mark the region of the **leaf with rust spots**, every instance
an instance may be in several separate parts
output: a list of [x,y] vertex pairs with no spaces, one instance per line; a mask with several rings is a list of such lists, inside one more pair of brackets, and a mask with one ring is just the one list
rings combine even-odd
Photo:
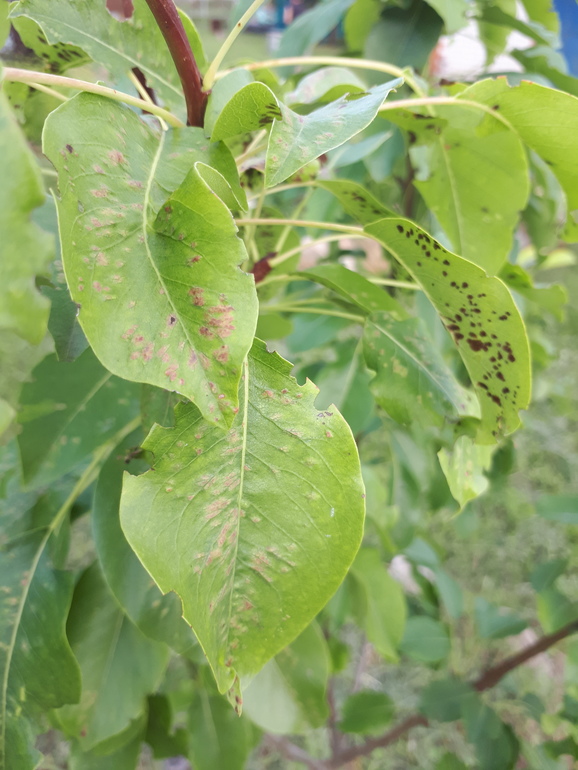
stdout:
[[265,176],[267,188],[279,184],[312,160],[343,144],[368,126],[373,120],[384,101],[390,93],[402,84],[403,80],[399,78],[382,85],[373,87],[363,94],[347,95],[305,116],[296,113],[285,105],[280,103],[281,119],[275,120],[271,129],[267,151]]
[[447,420],[456,421],[463,416],[479,417],[479,408],[473,395],[460,385],[436,348],[421,319],[393,320],[387,313],[374,313],[367,319],[364,334],[364,355],[368,367],[375,372],[375,377],[369,385],[378,404],[384,408],[392,418],[403,424],[410,424],[414,421],[427,425],[432,423],[441,425]]
[[[39,24],[48,43],[53,44],[67,43],[79,47],[94,61],[106,67],[117,81],[126,76],[134,67],[138,67],[145,76],[148,84],[162,100],[167,107],[175,109],[181,118],[185,118],[186,114],[182,89],[177,72],[168,51],[161,31],[147,5],[146,0],[134,0],[134,12],[129,20],[121,23],[108,12],[105,1],[95,3],[91,0],[69,0],[64,4],[46,0],[20,0],[10,14],[15,20],[26,16]],[[202,45],[193,22],[182,11],[180,15],[197,62],[202,69],[206,63]]]
[[382,243],[401,264],[411,273],[435,307],[447,329],[451,333],[470,376],[481,406],[481,422],[477,438],[478,443],[494,443],[499,436],[513,432],[520,423],[518,411],[527,407],[530,399],[531,377],[529,344],[523,320],[508,289],[499,278],[487,276],[480,267],[446,250],[426,232],[407,219],[389,218],[365,226],[365,231]]
[[253,674],[297,636],[326,603],[342,581],[361,541],[364,513],[363,487],[356,448],[350,429],[335,408],[320,413],[313,405],[318,390],[309,382],[301,388],[289,374],[292,366],[257,341],[252,348],[240,387],[240,410],[226,435],[208,423],[193,404],[181,404],[177,407],[175,429],[154,428],[143,445],[155,455],[155,469],[139,477],[125,477],[121,506],[121,523],[128,541],[163,592],[174,591],[182,598],[184,617],[191,623],[212,667],[221,693],[227,691],[238,679]]
[[576,142],[576,126],[578,122],[578,97],[531,82],[523,81],[517,86],[511,88],[505,78],[481,80],[461,92],[457,97],[478,102],[490,106],[511,124],[514,131],[528,147],[535,151],[548,165],[562,187],[567,199],[567,216],[562,238],[572,242],[578,241],[578,146]]
[[[79,321],[95,353],[108,369],[123,378],[173,390],[195,401],[208,420],[231,422],[237,405],[237,391],[241,365],[250,347],[257,318],[257,302],[253,280],[237,267],[247,256],[228,207],[241,207],[244,198],[230,152],[222,145],[208,143],[201,129],[189,128],[156,134],[129,109],[103,98],[82,94],[52,113],[47,121],[44,137],[45,152],[58,170],[61,197],[58,203],[63,263],[72,298],[79,306]],[[106,195],[94,195],[94,190],[106,190]]]
[[384,205],[361,185],[353,181],[341,180],[319,180],[318,185],[334,195],[340,202],[346,212],[357,221],[363,224],[368,224],[384,217],[396,216],[394,212]]

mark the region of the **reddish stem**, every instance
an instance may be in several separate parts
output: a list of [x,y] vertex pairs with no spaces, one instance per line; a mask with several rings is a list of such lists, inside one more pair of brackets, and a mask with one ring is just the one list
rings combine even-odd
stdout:
[[202,90],[202,77],[192,51],[182,23],[173,0],[146,0],[164,37],[180,78],[187,107],[187,125],[191,126],[202,127],[203,125],[208,93]]

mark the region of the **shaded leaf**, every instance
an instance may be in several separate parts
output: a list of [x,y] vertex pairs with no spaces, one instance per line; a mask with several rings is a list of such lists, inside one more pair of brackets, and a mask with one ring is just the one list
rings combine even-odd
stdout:
[[185,655],[197,647],[196,641],[188,624],[183,620],[181,603],[178,597],[171,593],[163,596],[130,547],[120,526],[119,513],[123,474],[127,471],[132,473],[143,472],[148,466],[142,461],[130,459],[130,449],[142,443],[142,435],[139,431],[127,437],[112,453],[101,469],[95,491],[91,520],[96,548],[105,580],[111,592],[131,621],[148,637],[165,643]]
[[494,446],[481,446],[475,443],[467,436],[460,436],[451,449],[441,448],[438,453],[438,458],[452,495],[459,504],[461,510],[470,500],[474,499],[485,492],[490,482],[483,471],[490,471]]
[[477,597],[475,601],[475,608],[474,610],[477,628],[481,638],[498,639],[517,634],[524,630],[527,626],[527,622],[515,614],[510,612],[506,613],[502,612],[497,606],[487,601],[481,597]]
[[416,616],[408,618],[404,635],[400,645],[401,651],[410,657],[425,663],[436,663],[445,659],[450,652],[450,642],[447,631],[442,623],[426,616]]
[[377,403],[385,409],[392,418],[403,424],[417,422],[442,424],[447,420],[456,420],[463,415],[476,415],[477,405],[471,394],[460,385],[434,345],[421,318],[394,322],[386,313],[373,313],[366,321],[364,333],[364,355],[368,367],[376,373],[370,385]]
[[504,77],[498,80],[485,80],[468,87],[457,97],[481,102],[496,110],[509,121],[524,143],[534,150],[548,164],[566,193],[568,213],[563,237],[573,242],[578,240],[578,148],[575,141],[575,126],[578,119],[578,98],[528,81],[522,81],[517,87],[510,87]]
[[407,313],[404,309],[387,291],[372,283],[360,274],[350,270],[339,264],[323,264],[299,272],[298,274],[329,288],[346,300],[357,306],[368,314],[377,311],[386,311],[394,317],[401,319],[407,317]]
[[[120,517],[127,539],[163,591],[176,590],[183,602],[184,617],[190,622],[212,666],[220,691],[228,690],[239,677],[255,673],[306,626],[336,590],[357,551],[363,524],[362,486],[355,444],[343,417],[333,411],[318,413],[312,408],[317,389],[310,383],[300,388],[289,375],[290,365],[257,341],[245,366],[240,395],[241,408],[228,434],[212,428],[193,405],[177,406],[175,430],[154,428],[143,447],[154,453],[155,470],[137,478],[125,477]],[[307,584],[306,594],[295,588]]]
[[[216,81],[212,88],[208,100],[204,120],[204,128],[207,135],[212,137],[215,125],[223,111],[232,98],[245,86],[254,82],[253,73],[241,68],[232,71]],[[227,121],[227,125],[231,125],[232,134],[227,134],[229,137],[235,135],[235,129],[231,119],[231,122]],[[227,131],[224,122],[221,130]]]
[[24,46],[34,53],[41,61],[41,69],[54,74],[61,74],[73,67],[81,66],[91,60],[81,48],[57,40],[50,44],[39,25],[31,18],[25,16],[11,17],[11,22],[19,35]]
[[363,224],[368,224],[384,217],[395,216],[395,212],[385,206],[361,185],[353,181],[341,180],[319,180],[318,185],[338,198],[345,211],[357,221]]
[[469,684],[449,676],[448,678],[435,681],[428,685],[423,691],[421,697],[420,710],[430,719],[445,722],[457,721],[462,717],[464,701],[473,696],[475,692]]
[[114,752],[102,755],[98,748],[93,751],[83,752],[77,745],[73,744],[70,756],[69,766],[69,770],[135,770],[139,759],[141,746],[142,734],[137,736]]
[[138,387],[113,376],[103,368],[89,348],[73,363],[58,362],[55,356],[48,356],[34,371],[34,381],[23,386],[20,419],[23,424],[18,440],[23,466],[23,476],[28,483],[45,484],[71,471],[98,447],[114,436],[118,430],[138,414]]
[[531,376],[528,341],[523,321],[507,287],[497,278],[487,276],[482,269],[464,259],[449,252],[420,228],[406,220],[396,219],[384,219],[364,227],[366,232],[379,240],[402,264],[420,284],[440,315],[447,329],[452,335],[472,381],[481,405],[482,420],[477,439],[481,443],[492,443],[500,434],[512,432],[519,424],[518,410],[526,407],[529,401]]
[[194,699],[189,711],[188,720],[188,730],[190,745],[190,756],[196,770],[243,770],[249,754],[259,740],[260,732],[245,716],[237,716],[223,697],[213,693],[207,687],[198,687],[195,692]]
[[212,142],[263,128],[282,116],[281,108],[275,96],[269,87],[260,82],[251,82],[236,90],[234,94],[224,105],[214,123],[211,135]]
[[148,719],[145,737],[146,742],[152,747],[154,759],[160,759],[178,756],[186,756],[188,752],[188,737],[186,729],[182,728],[173,729],[173,715],[170,700],[166,695],[156,694],[148,697]]
[[373,25],[365,42],[364,57],[393,64],[399,67],[409,66],[420,71],[424,67],[431,52],[435,46],[442,31],[443,21],[436,11],[422,0],[414,0],[406,7],[387,7],[382,11],[379,21]]
[[469,23],[466,14],[469,8],[468,0],[428,0],[428,4],[434,8],[444,21],[445,30],[446,34],[451,35],[463,28]]
[[0,203],[0,231],[2,235],[2,259],[0,263],[0,330],[11,330],[32,344],[39,344],[46,331],[50,303],[35,288],[35,275],[47,271],[52,252],[53,239],[30,220],[32,211],[43,204],[45,195],[38,166],[11,112],[4,94],[0,92]]
[[28,719],[39,709],[48,710],[79,700],[81,686],[79,669],[66,637],[65,626],[72,596],[73,575],[53,568],[50,550],[56,540],[52,534],[53,522],[62,517],[62,511],[58,505],[35,510],[36,495],[11,491],[6,500],[0,500],[0,582],[2,589],[0,596],[0,679],[2,683],[0,709],[0,768],[20,770],[33,770],[37,765],[38,758],[34,746],[34,740]]
[[458,583],[446,572],[439,566],[434,568],[434,572],[437,591],[450,617],[454,619],[461,617],[463,610],[463,593]]
[[564,307],[568,301],[568,294],[565,288],[559,284],[547,286],[535,286],[529,274],[518,265],[506,264],[499,275],[508,287],[553,315],[558,321],[562,321],[564,317]]
[[325,153],[343,144],[369,125],[375,117],[380,107],[391,91],[402,85],[403,80],[399,78],[373,88],[366,93],[343,97],[305,116],[300,115],[280,103],[282,118],[274,122],[270,132],[265,169],[265,185],[270,187],[282,182],[307,163]]
[[339,23],[343,15],[355,0],[325,0],[298,17],[284,32],[279,45],[277,55],[281,57],[292,56],[298,56],[310,51],[315,45],[323,40]]
[[68,636],[82,674],[82,695],[78,705],[64,707],[56,712],[57,722],[66,735],[77,737],[80,749],[87,751],[127,730],[136,721],[140,721],[144,712],[147,694],[156,690],[168,661],[168,648],[145,637],[122,612],[110,594],[99,568],[95,563],[85,571],[76,586],[67,626]]
[[578,603],[573,602],[554,586],[552,586],[540,592],[537,597],[537,613],[539,621],[546,633],[552,633],[567,624],[578,619]]
[[381,692],[369,690],[363,690],[350,695],[345,701],[342,708],[342,718],[338,725],[341,731],[347,733],[358,733],[365,734],[379,731],[390,722],[395,710],[394,701],[386,694]]
[[364,547],[359,553],[351,569],[351,574],[362,589],[363,606],[356,605],[357,620],[364,630],[368,638],[383,657],[394,662],[398,659],[397,650],[403,637],[406,620],[406,604],[401,586],[389,575],[376,550]]
[[277,734],[304,733],[313,728],[323,727],[328,716],[326,691],[330,668],[330,660],[326,642],[318,625],[313,622],[290,645],[268,662],[252,681],[245,692],[244,701],[244,713],[263,730]]
[[530,577],[530,581],[534,590],[539,593],[551,587],[566,568],[568,563],[566,559],[554,559],[538,565],[532,571]]
[[504,724],[493,710],[483,702],[479,696],[472,696],[464,701],[463,708],[463,715],[468,739],[474,746],[480,770],[511,770],[515,765],[519,749],[518,740],[509,726]]
[[[221,198],[242,198],[232,157],[223,145],[209,145],[200,129],[185,129],[156,134],[130,110],[108,100],[84,94],[68,102],[49,116],[45,132],[45,151],[58,169],[61,194],[59,213],[63,260],[73,300],[80,305],[79,320],[95,352],[109,370],[128,379],[174,389],[196,402],[206,416],[231,422],[236,402],[240,365],[250,345],[256,322],[257,306],[253,280],[236,267],[247,256],[229,210]],[[168,201],[166,195],[182,183]]]
[[541,517],[548,520],[566,524],[578,524],[578,495],[564,494],[557,495],[551,494],[540,497],[536,504],[536,511]]

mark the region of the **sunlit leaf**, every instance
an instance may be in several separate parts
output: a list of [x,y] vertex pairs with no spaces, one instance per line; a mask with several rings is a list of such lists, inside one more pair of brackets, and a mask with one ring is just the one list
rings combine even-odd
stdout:
[[575,140],[575,127],[578,120],[578,98],[528,81],[522,81],[519,86],[510,88],[505,78],[497,80],[483,80],[462,91],[458,98],[473,100],[490,106],[511,123],[520,138],[548,164],[566,193],[568,213],[563,237],[573,242],[578,240],[578,149]]
[[[156,134],[130,110],[108,100],[84,94],[72,100],[50,115],[45,132],[45,151],[59,171],[59,216],[64,266],[73,300],[80,306],[79,320],[96,354],[109,370],[125,378],[173,389],[194,400],[208,418],[230,422],[235,408],[240,365],[250,346],[256,322],[257,304],[253,280],[236,267],[247,256],[227,206],[242,198],[232,158],[224,146],[208,143],[200,129],[185,129]],[[166,196],[183,182],[168,200]]]
[[254,673],[301,632],[340,584],[358,548],[363,524],[363,490],[356,450],[349,428],[337,411],[317,412],[313,407],[317,389],[310,383],[300,388],[289,375],[291,365],[258,343],[253,346],[240,387],[240,410],[228,434],[210,427],[193,405],[178,405],[175,429],[153,429],[143,446],[154,453],[154,470],[137,478],[125,477],[120,517],[127,539],[163,591],[174,590],[182,598],[184,617],[190,622],[212,666],[220,691],[227,691],[239,677]]
[[529,349],[524,323],[510,293],[500,279],[487,276],[482,269],[470,262],[449,252],[423,230],[407,220],[397,219],[384,219],[366,226],[365,230],[379,240],[417,280],[437,310],[446,327],[453,337],[480,400],[482,420],[477,439],[481,443],[493,443],[498,435],[514,431],[519,425],[518,411],[528,406],[531,379]]
[[274,121],[269,137],[265,173],[266,186],[270,187],[282,182],[308,162],[341,145],[369,125],[375,117],[379,108],[392,90],[402,85],[403,80],[399,78],[373,88],[366,93],[343,97],[305,116],[296,113],[283,104],[280,104],[282,118]]

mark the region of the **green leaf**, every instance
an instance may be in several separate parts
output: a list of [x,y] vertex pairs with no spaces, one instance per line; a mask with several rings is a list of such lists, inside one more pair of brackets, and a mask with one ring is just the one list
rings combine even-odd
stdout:
[[391,91],[402,85],[403,80],[399,78],[373,88],[366,93],[343,97],[305,116],[297,114],[283,104],[280,104],[282,118],[274,122],[270,132],[267,153],[265,171],[265,185],[270,187],[282,182],[307,163],[325,153],[343,144],[369,125],[375,117],[379,109]]
[[409,66],[417,70],[423,69],[431,52],[435,46],[442,31],[443,21],[436,11],[422,0],[415,0],[406,7],[387,7],[382,11],[379,21],[374,24],[366,40],[363,57],[393,64],[399,67]]
[[381,4],[378,0],[356,0],[347,12],[343,23],[343,27],[346,45],[348,50],[354,52],[361,52],[363,48],[365,41],[372,28],[379,19],[383,8]]
[[538,43],[542,43],[558,49],[559,43],[558,35],[545,27],[541,24],[530,20],[526,21],[516,18],[516,16],[506,12],[497,5],[483,4],[478,19],[483,23],[505,27],[510,31],[516,30]]
[[446,658],[450,650],[450,641],[446,629],[442,623],[425,616],[415,616],[409,618],[407,622],[404,635],[401,641],[400,648],[403,653],[416,660],[426,663],[438,663]]
[[[239,677],[253,674],[301,632],[340,584],[357,550],[363,526],[363,490],[356,449],[348,426],[335,410],[319,413],[312,407],[317,391],[311,382],[300,388],[289,375],[291,365],[256,341],[245,369],[240,390],[241,408],[228,434],[212,428],[193,405],[178,405],[174,430],[155,428],[142,446],[155,454],[154,470],[138,478],[125,477],[120,519],[129,543],[164,592],[174,590],[182,599],[184,617],[191,623],[215,674],[220,691],[228,690]],[[296,588],[307,584],[307,593]]]
[[574,96],[578,96],[578,79],[565,73],[566,63],[561,52],[553,50],[546,46],[534,46],[528,49],[512,51],[510,55],[523,65],[524,69],[528,72],[540,74],[547,78],[553,86]]
[[578,743],[571,737],[569,736],[565,738],[557,741],[547,741],[543,744],[544,748],[548,755],[556,758],[562,756],[569,756],[578,759]]
[[554,632],[565,625],[578,619],[578,604],[571,601],[554,586],[552,586],[540,592],[537,597],[537,612],[538,618],[545,632],[550,633]]
[[564,317],[564,307],[568,301],[568,294],[565,287],[559,284],[548,286],[535,286],[529,274],[518,265],[506,264],[499,275],[508,287],[553,315],[558,321],[562,321]]
[[338,198],[345,211],[357,221],[363,224],[368,224],[384,217],[392,217],[396,214],[384,205],[361,185],[349,180],[319,180],[318,185]]
[[181,602],[173,593],[163,596],[130,547],[121,528],[119,514],[123,475],[126,470],[132,473],[145,470],[148,466],[144,462],[130,459],[130,450],[141,443],[142,436],[139,430],[127,437],[112,453],[100,472],[95,492],[91,518],[95,545],[104,577],[111,592],[131,621],[148,637],[165,643],[185,655],[198,647],[189,625],[183,620]]
[[225,104],[215,121],[211,136],[212,142],[263,128],[282,116],[281,108],[275,96],[269,87],[259,82],[251,82],[241,88]]
[[139,759],[141,746],[142,735],[138,735],[133,739],[114,752],[102,755],[97,747],[97,750],[85,752],[80,749],[78,745],[73,744],[70,756],[69,765],[69,770],[135,770]]
[[0,330],[11,330],[32,344],[39,344],[46,331],[50,303],[35,288],[35,276],[46,271],[52,254],[52,238],[31,222],[31,212],[44,203],[44,193],[39,168],[11,112],[4,94],[0,92],[0,205],[0,231],[2,235],[2,259],[0,263]]
[[375,549],[363,548],[359,553],[351,569],[351,574],[361,588],[365,606],[357,607],[358,621],[364,629],[369,640],[383,657],[391,661],[398,661],[397,651],[404,633],[407,610],[402,588],[389,574]]
[[480,401],[482,420],[477,439],[478,443],[492,443],[500,434],[513,432],[519,425],[518,410],[528,407],[531,377],[528,339],[522,318],[507,288],[498,278],[487,276],[482,269],[470,262],[449,252],[423,230],[407,220],[397,219],[384,219],[364,227],[366,232],[381,242],[418,281],[440,315],[446,327],[452,334]]
[[474,610],[477,628],[479,633],[482,638],[491,639],[499,639],[518,634],[528,626],[527,622],[514,613],[504,613],[495,605],[487,601],[481,597],[477,597],[475,601],[475,608]]
[[393,419],[402,424],[410,424],[415,421],[427,424],[435,423],[441,425],[448,420],[458,420],[460,416],[470,414],[476,416],[477,405],[471,394],[459,384],[429,336],[424,322],[420,319],[394,321],[385,313],[375,313],[367,319],[364,332],[364,352],[366,363],[376,374],[370,385],[377,403],[384,408]]
[[436,765],[434,770],[468,770],[467,766],[458,758],[455,754],[445,753]]
[[51,305],[48,326],[49,331],[53,339],[58,360],[70,363],[80,356],[88,346],[88,342],[77,319],[78,308],[71,300],[67,286],[44,286],[41,291],[50,301]]
[[32,51],[41,61],[41,69],[54,74],[61,74],[73,67],[79,67],[91,60],[81,48],[58,41],[51,45],[46,38],[42,30],[36,22],[24,15],[17,18],[11,18],[12,23],[21,39],[24,46]]
[[574,242],[578,240],[578,148],[575,141],[575,127],[578,120],[578,98],[528,81],[524,81],[512,89],[504,78],[497,80],[484,80],[462,91],[458,97],[480,102],[490,106],[510,122],[524,143],[534,150],[548,164],[560,183],[566,195],[568,214],[563,239]]
[[490,470],[494,446],[481,446],[475,443],[467,436],[460,436],[450,450],[443,448],[438,451],[438,458],[442,469],[453,497],[460,504],[460,511],[471,500],[479,496],[485,492],[489,485],[488,477],[483,472]]
[[23,467],[23,476],[27,483],[47,484],[72,470],[97,448],[115,435],[118,430],[138,414],[138,387],[113,376],[101,366],[90,349],[72,363],[58,362],[55,356],[49,356],[34,370],[33,381],[25,385],[22,391],[20,421],[24,424],[18,438]]
[[536,506],[536,510],[539,516],[547,520],[567,524],[578,524],[578,495],[573,495],[569,494],[565,495],[561,494],[557,495],[544,495],[538,499]]
[[[131,18],[121,23],[109,13],[104,2],[95,4],[90,0],[72,0],[64,5],[46,0],[21,0],[10,13],[13,18],[24,16],[32,19],[40,25],[49,43],[67,43],[78,46],[96,62],[107,67],[115,79],[119,79],[137,66],[147,78],[147,83],[169,108],[175,108],[184,117],[184,100],[178,75],[168,51],[161,31],[147,5],[146,0],[133,0],[134,10]],[[204,55],[193,23],[182,13],[181,18],[199,64],[204,67]]]
[[428,0],[428,4],[443,18],[446,34],[451,35],[463,28],[468,24],[468,19],[466,13],[469,9],[469,5],[468,0]]
[[463,615],[463,596],[462,591],[458,583],[446,572],[440,567],[434,567],[434,572],[437,589],[441,600],[445,606],[447,611],[451,618],[457,619]]
[[515,765],[519,749],[519,744],[510,727],[502,722],[493,710],[483,702],[479,696],[473,696],[465,700],[463,707],[463,714],[468,739],[474,746],[480,770],[511,770]]
[[323,40],[339,23],[343,15],[355,0],[325,0],[301,15],[284,31],[276,56],[282,57],[302,55],[312,50],[315,45]]
[[9,6],[5,4],[0,7],[0,48],[2,48],[9,33],[10,27],[10,23],[8,20],[8,14]]
[[346,93],[357,93],[366,91],[367,85],[355,74],[350,70],[343,67],[330,66],[332,67],[322,67],[306,75],[300,80],[295,89],[284,97],[284,101],[288,104],[312,104],[318,102],[330,102],[342,96]]
[[189,710],[188,723],[188,730],[190,745],[190,757],[196,770],[244,770],[249,754],[259,740],[260,732],[245,716],[237,716],[222,696],[213,694],[205,687],[198,687],[195,693],[193,702]]
[[[470,108],[438,107],[435,116],[445,121],[445,126],[434,131],[427,129],[434,124],[427,115],[413,121],[411,130],[426,158],[427,174],[419,170],[414,184],[444,229],[457,253],[479,265],[489,274],[497,274],[511,250],[513,233],[529,195],[528,164],[524,147],[518,136],[486,113]],[[388,113],[387,117],[396,122],[396,115]],[[415,150],[411,151],[415,162]]]
[[[510,35],[510,31],[506,26],[480,21],[478,24],[480,39],[486,49],[486,66],[489,66],[497,56],[505,51],[508,39]],[[498,0],[503,12],[507,13],[511,16],[515,16],[517,11],[515,0]],[[484,7],[493,5],[493,0],[482,0],[479,6]]]
[[152,747],[154,759],[160,759],[181,756],[185,756],[188,752],[188,737],[186,729],[182,728],[173,729],[173,715],[170,700],[166,695],[156,694],[148,697],[148,719],[145,737],[146,742]]
[[361,275],[338,264],[325,264],[312,267],[297,274],[316,282],[332,290],[344,299],[355,305],[365,312],[370,314],[376,311],[386,311],[395,318],[404,319],[408,314],[401,305],[382,288],[372,283],[366,278]]
[[326,642],[318,625],[314,623],[309,626],[286,648],[265,665],[246,689],[244,699],[244,713],[263,730],[276,734],[305,733],[313,728],[323,727],[329,714],[326,693],[327,683],[330,671],[330,660]]
[[554,559],[538,565],[532,571],[530,577],[530,581],[534,590],[539,593],[547,589],[551,588],[557,579],[565,570],[568,563],[566,559]]
[[[44,137],[45,152],[58,169],[61,194],[59,213],[64,266],[73,300],[80,305],[79,320],[95,352],[110,371],[128,379],[174,389],[195,401],[209,419],[231,421],[234,412],[241,364],[252,341],[258,313],[253,279],[236,268],[247,257],[230,212],[221,198],[241,199],[234,162],[224,145],[208,145],[201,129],[183,129],[156,135],[132,111],[108,100],[85,94],[75,98],[52,113],[47,122]],[[179,187],[166,202],[167,192]]]
[[463,711],[464,701],[473,696],[475,692],[469,684],[452,677],[448,677],[431,683],[422,691],[420,709],[428,719],[444,722],[456,721],[460,719]]
[[50,551],[55,543],[51,527],[53,522],[61,513],[58,507],[36,504],[36,495],[14,492],[0,502],[0,583],[2,587],[0,598],[0,679],[2,683],[0,709],[0,767],[12,770],[33,770],[37,765],[37,756],[28,720],[38,709],[49,710],[78,700],[80,696],[80,673],[66,636],[65,626],[72,596],[73,582],[72,574],[53,568]]
[[109,592],[98,566],[94,564],[85,571],[76,586],[67,626],[68,636],[82,673],[82,695],[78,705],[64,707],[55,712],[60,727],[66,735],[78,737],[78,746],[84,751],[88,751],[123,732],[144,714],[146,694],[156,691],[168,660],[168,648],[145,637],[122,612]]
[[371,690],[363,690],[350,695],[345,701],[342,708],[342,718],[338,725],[341,731],[347,733],[358,733],[365,734],[379,731],[392,720],[395,710],[395,704],[387,694]]
[[[236,69],[219,79],[214,85],[208,98],[204,121],[204,128],[207,135],[212,137],[214,132],[215,125],[229,101],[245,86],[254,82],[253,74],[244,69]],[[233,120],[235,115],[231,114],[231,130],[235,131]],[[227,134],[232,137],[235,133]],[[226,131],[224,124],[223,127]]]

